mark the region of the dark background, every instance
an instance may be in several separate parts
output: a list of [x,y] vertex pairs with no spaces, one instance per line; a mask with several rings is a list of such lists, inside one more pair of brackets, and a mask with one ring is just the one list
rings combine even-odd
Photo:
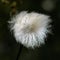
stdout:
[[[8,27],[8,22],[7,21],[9,21],[11,17],[20,12],[25,10],[29,11],[30,13],[31,11],[35,11],[36,12],[42,13],[51,16],[52,22],[51,24],[52,24],[52,34],[49,34],[47,39],[46,39],[45,43],[46,42],[45,45],[44,45],[40,48],[40,50],[37,52],[36,50],[36,53],[40,52],[40,56],[39,56],[40,59],[39,60],[60,60],[60,0],[49,0],[49,1],[52,1],[53,6],[55,6],[52,9],[50,9],[47,7],[47,9],[43,9],[46,8],[46,7],[41,6],[47,1],[48,1],[48,0],[0,0],[0,60],[16,60],[16,57],[17,57],[19,51],[20,44],[16,42],[14,37],[13,34],[10,31]],[[23,48],[23,50],[22,51],[27,50]],[[21,54],[22,57],[24,55],[24,53],[23,54]],[[29,60],[27,56],[27,60]],[[34,58],[34,55],[32,59]],[[47,10],[48,8],[49,10]],[[34,52],[32,52],[30,54]],[[25,60],[25,59],[22,59]],[[43,2],[45,2],[43,3]],[[47,5],[46,5],[47,6]],[[34,51],[35,52],[35,51]],[[23,57],[24,58],[24,57]],[[37,60],[37,59],[36,59]]]

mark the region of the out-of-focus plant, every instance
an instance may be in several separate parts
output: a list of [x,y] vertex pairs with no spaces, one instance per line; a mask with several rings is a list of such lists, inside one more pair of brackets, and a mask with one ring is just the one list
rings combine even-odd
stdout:
[[3,5],[4,7],[6,12],[10,14],[10,16],[14,15],[15,14],[17,10],[17,5],[16,7],[17,3],[16,1],[12,1],[12,2],[9,0],[1,0],[2,7]]
[[5,4],[9,4],[11,2],[8,0],[1,0],[1,2]]

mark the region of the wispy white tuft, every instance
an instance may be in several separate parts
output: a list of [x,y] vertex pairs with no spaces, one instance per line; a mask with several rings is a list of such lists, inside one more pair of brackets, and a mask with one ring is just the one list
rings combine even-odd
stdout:
[[25,11],[22,12],[17,15],[15,16],[17,17],[13,17],[11,20],[10,22],[9,20],[10,27],[13,32],[14,36],[15,37],[17,42],[19,42],[26,47],[29,48],[29,47],[32,48],[38,47],[42,44],[44,44],[44,41],[47,36],[47,33],[51,32],[50,31],[49,29],[50,27],[51,18],[50,20],[49,16],[42,14],[41,14],[34,12],[28,13]]

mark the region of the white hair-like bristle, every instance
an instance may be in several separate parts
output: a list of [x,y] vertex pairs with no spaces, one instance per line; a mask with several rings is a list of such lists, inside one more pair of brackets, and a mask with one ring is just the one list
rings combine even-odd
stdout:
[[49,16],[42,14],[34,12],[28,13],[27,11],[23,11],[17,15],[15,16],[17,17],[14,17],[10,20],[12,21],[9,21],[11,31],[12,29],[13,31],[14,37],[15,37],[17,42],[21,43],[23,45],[28,48],[31,47],[29,48],[33,48],[41,46],[41,44],[44,44],[44,41],[47,36],[47,32],[48,33],[51,31],[49,29],[51,25],[50,26],[51,20],[49,17]]

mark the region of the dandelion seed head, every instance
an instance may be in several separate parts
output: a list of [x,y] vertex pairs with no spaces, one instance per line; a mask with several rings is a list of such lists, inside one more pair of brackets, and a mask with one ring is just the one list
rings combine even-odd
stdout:
[[46,34],[50,32],[49,27],[50,29],[51,18],[50,20],[49,16],[42,14],[34,12],[29,13],[26,11],[24,11],[22,12],[17,15],[15,15],[17,16],[12,19],[11,20],[9,23],[10,24],[10,28],[13,32],[14,36],[15,37],[17,42],[21,43],[23,45],[28,48],[30,47],[31,48],[40,47],[42,43],[43,45],[44,43],[44,41],[47,36],[48,35]]

